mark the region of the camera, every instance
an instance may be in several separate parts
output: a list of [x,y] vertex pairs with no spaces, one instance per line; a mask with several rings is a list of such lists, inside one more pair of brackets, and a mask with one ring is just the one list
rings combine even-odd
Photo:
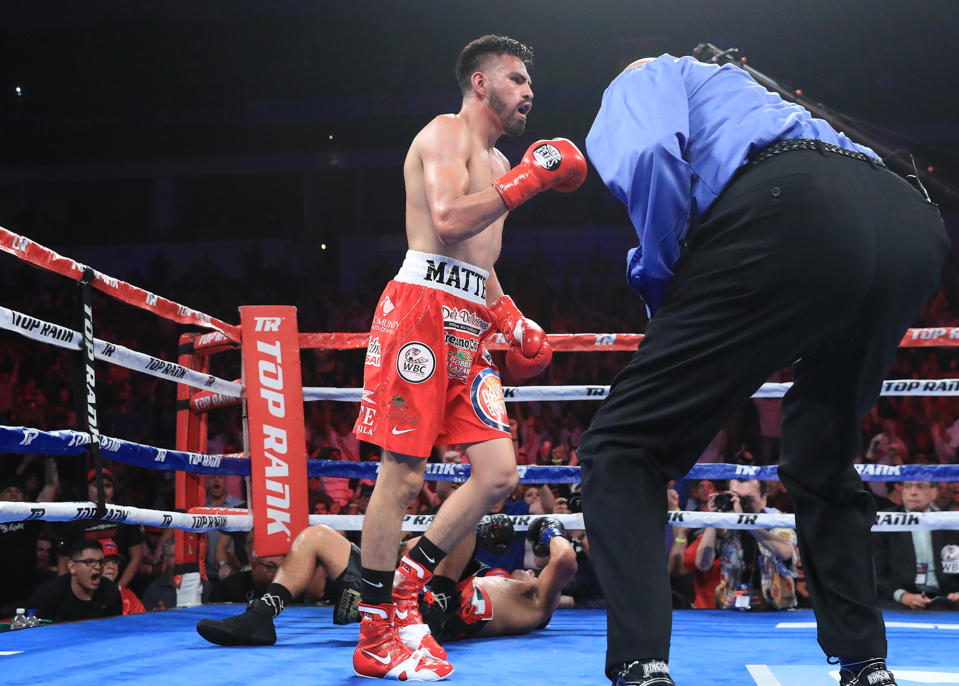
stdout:
[[569,495],[566,499],[568,509],[571,514],[582,513],[582,488],[581,484],[573,484],[570,489]]
[[734,507],[733,498],[733,494],[730,492],[722,492],[724,493],[719,493],[714,497],[713,504],[717,512],[732,512]]

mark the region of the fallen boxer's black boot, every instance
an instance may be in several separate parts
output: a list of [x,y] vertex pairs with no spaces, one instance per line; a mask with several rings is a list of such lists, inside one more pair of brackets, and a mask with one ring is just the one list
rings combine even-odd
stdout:
[[249,646],[272,645],[276,643],[276,636],[274,624],[273,609],[260,599],[251,602],[245,613],[221,620],[202,619],[197,625],[196,629],[199,634],[208,641],[223,646],[234,646],[245,645]]
[[611,671],[610,677],[614,679],[613,686],[675,686],[675,682],[670,677],[667,664],[661,660],[645,660],[624,663]]

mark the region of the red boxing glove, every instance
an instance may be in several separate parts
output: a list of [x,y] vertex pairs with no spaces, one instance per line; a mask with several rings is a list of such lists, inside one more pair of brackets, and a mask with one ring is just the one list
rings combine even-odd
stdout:
[[552,350],[545,333],[539,325],[522,315],[510,297],[504,295],[496,301],[490,309],[496,317],[498,329],[505,335],[509,344],[506,356],[506,365],[511,374],[520,379],[527,379],[542,373],[550,363],[552,358]]
[[570,141],[564,138],[558,138],[551,140],[541,140],[532,144],[518,165],[495,180],[493,185],[500,194],[509,210],[513,210],[537,194],[549,188],[562,192],[571,192],[577,189],[586,178],[587,166],[585,159],[577,147]]

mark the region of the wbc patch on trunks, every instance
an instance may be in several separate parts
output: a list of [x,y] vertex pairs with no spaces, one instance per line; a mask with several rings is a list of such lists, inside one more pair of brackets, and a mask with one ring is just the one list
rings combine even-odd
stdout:
[[485,368],[478,373],[471,384],[470,395],[473,408],[476,415],[483,423],[492,428],[505,432],[509,431],[508,416],[506,410],[506,406],[499,375],[491,369]]
[[431,378],[436,368],[436,357],[432,350],[424,343],[414,341],[402,345],[397,353],[396,367],[398,374],[406,381],[417,384],[422,383]]

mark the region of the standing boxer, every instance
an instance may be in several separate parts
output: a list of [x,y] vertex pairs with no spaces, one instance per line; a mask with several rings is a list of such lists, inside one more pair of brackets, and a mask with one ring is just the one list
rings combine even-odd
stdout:
[[[873,152],[757,84],[744,70],[665,55],[633,64],[609,85],[586,142],[590,158],[610,190],[626,204],[641,244],[629,254],[628,279],[654,313],[636,354],[617,378],[579,446],[584,488],[583,504],[593,560],[609,603],[607,673],[619,686],[672,686],[667,666],[671,623],[670,591],[663,541],[666,481],[683,476],[734,410],[775,371],[793,362],[794,384],[784,398],[780,475],[795,505],[799,543],[823,651],[841,663],[841,685],[891,686],[895,683],[885,664],[886,646],[883,618],[877,609],[869,532],[877,507],[851,464],[861,446],[859,419],[875,402],[904,333],[935,286],[948,243],[939,212],[922,190],[887,170]],[[617,535],[623,522],[629,522],[631,536]]]
[[[362,538],[361,627],[352,665],[360,676],[406,680],[440,680],[453,670],[419,614],[416,598],[445,554],[454,548],[490,507],[513,490],[518,478],[499,376],[482,342],[497,329],[508,338],[507,367],[520,379],[542,373],[552,356],[542,328],[524,317],[500,286],[493,268],[500,251],[505,214],[549,187],[566,193],[576,189],[586,177],[586,162],[577,148],[565,139],[536,142],[514,170],[494,145],[502,135],[522,135],[533,98],[529,73],[532,50],[511,38],[486,35],[467,44],[457,60],[456,75],[464,98],[459,113],[436,116],[413,140],[404,164],[408,252],[399,273],[386,287],[375,309],[365,365],[363,399],[354,431],[359,438],[384,448],[377,480],[367,511]],[[465,443],[472,476],[446,502],[418,544],[396,566],[395,559],[404,511],[421,489],[427,459],[435,443]]]

